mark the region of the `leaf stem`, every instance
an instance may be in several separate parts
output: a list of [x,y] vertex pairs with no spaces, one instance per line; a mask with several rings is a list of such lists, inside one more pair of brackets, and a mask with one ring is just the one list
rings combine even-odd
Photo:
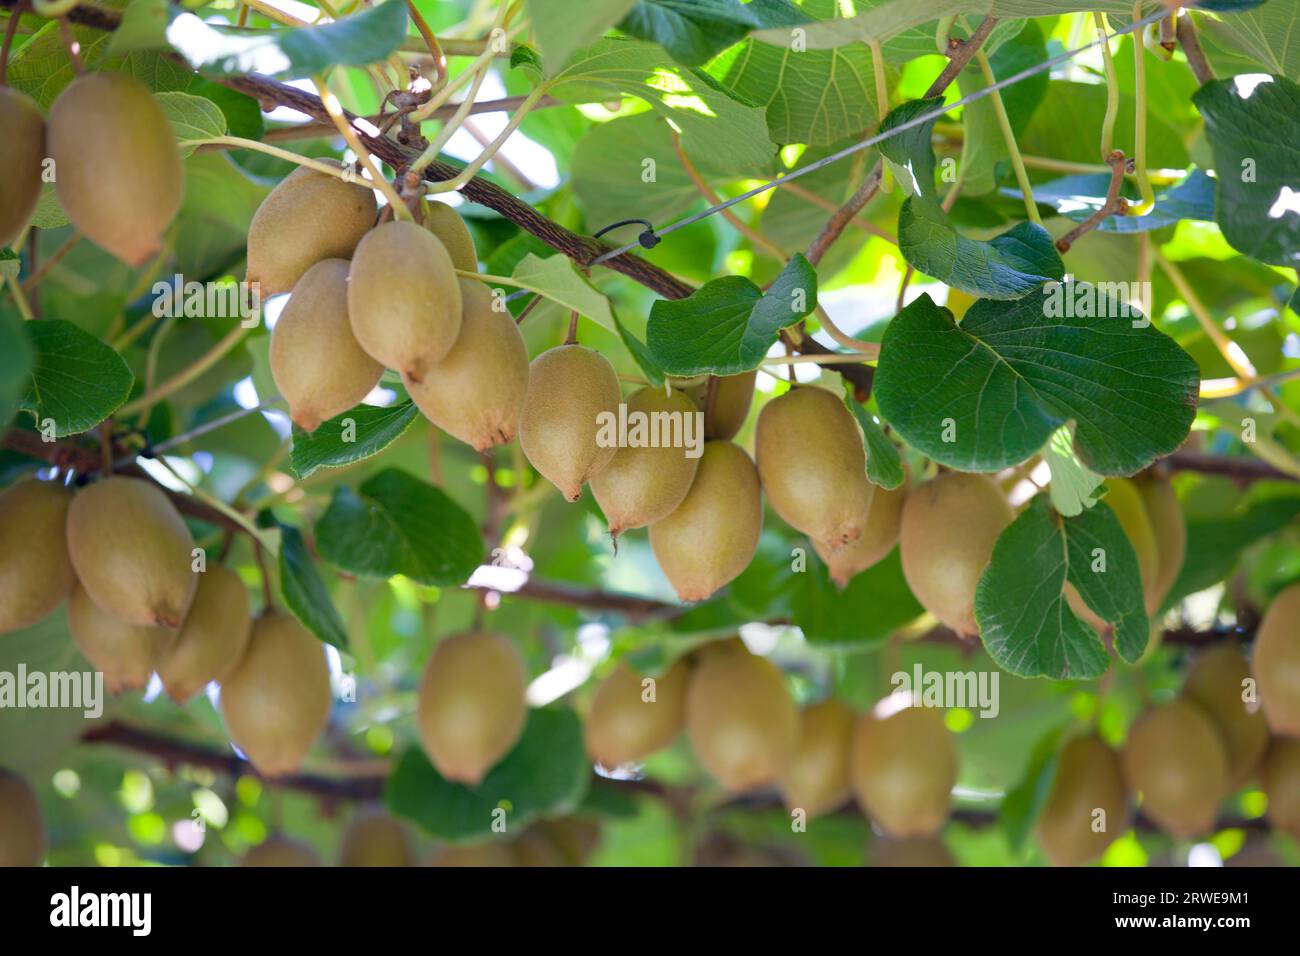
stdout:
[[813,363],[821,365],[846,364],[858,364],[878,360],[880,348],[878,344],[858,342],[859,350],[853,354],[836,353],[822,354],[796,354],[781,356],[769,356],[761,360],[760,366],[775,366],[802,363]]
[[[1023,195],[1027,216],[1030,221],[1041,226],[1042,221],[1033,197],[1032,187],[1000,91],[995,88],[990,97],[1018,183]],[[985,52],[981,49],[976,52],[976,59],[987,85],[992,87],[997,81]]]
[[[481,69],[485,68],[499,55],[496,34],[502,27],[507,6],[503,3],[499,7],[491,29],[484,43],[484,49],[471,64],[455,78],[448,81],[428,102],[411,113],[409,118],[416,123],[420,123],[431,117],[436,110],[448,101],[451,95],[463,86]],[[504,35],[507,43],[524,28],[525,24],[521,22]]]
[[1119,86],[1116,69],[1108,38],[1109,28],[1106,16],[1103,12],[1095,11],[1093,16],[1100,43],[1107,89],[1107,105],[1101,132],[1101,156],[1105,159],[1110,156],[1114,148],[1114,130],[1119,108]]
[[8,61],[17,27],[26,4],[25,2],[19,2],[10,13],[6,26],[2,45],[0,45],[0,88],[7,86],[7,77]]
[[[1140,35],[1135,34],[1131,39],[1134,50],[1135,82],[1135,125],[1134,164],[1140,199],[1138,203],[1130,207],[1127,214],[1131,216],[1147,216],[1155,206],[1154,194],[1147,170],[1147,138],[1148,110],[1145,55],[1146,51]],[[1134,20],[1141,19],[1141,0],[1134,6]]]
[[35,319],[29,302],[21,284],[17,277],[6,277],[5,282],[10,290],[21,317],[27,322]]
[[478,157],[451,179],[432,184],[427,191],[432,194],[458,190],[468,183],[504,144],[509,137],[514,133],[533,107],[545,95],[548,84],[544,82],[532,91],[516,111],[502,131],[492,143],[480,153]]
[[209,146],[223,146],[246,149],[256,151],[345,180],[356,178],[344,168],[257,141],[233,136],[219,136],[208,138],[180,141],[178,145],[182,148]]
[[1239,378],[1251,384],[1257,379],[1257,371],[1242,349],[1228,337],[1215,321],[1178,266],[1167,258],[1157,249],[1152,248],[1152,254],[1156,262],[1165,272],[1204,332]]
[[149,391],[140,397],[122,406],[117,415],[124,417],[155,404],[185,387],[206,372],[237,346],[250,329],[237,322],[234,328],[215,344],[203,356],[156,388]]
[[[748,224],[730,209],[724,209],[720,211],[724,219],[753,244],[778,260],[783,262],[789,258],[789,254]],[[681,144],[680,134],[675,129],[672,133],[673,148],[683,169],[698,191],[710,205],[718,205],[721,199],[709,186],[685,152]]]
[[413,0],[407,0],[408,11],[412,20],[425,43],[434,62],[434,67],[437,73],[439,85],[446,82],[448,74],[446,60],[440,44],[436,35],[417,7]]
[[312,77],[323,107],[353,153],[357,157],[369,174],[375,187],[383,193],[391,208],[393,217],[397,219],[412,218],[411,212],[394,187],[382,173],[375,161],[358,137],[344,113],[338,98],[328,89],[323,76],[319,75]]

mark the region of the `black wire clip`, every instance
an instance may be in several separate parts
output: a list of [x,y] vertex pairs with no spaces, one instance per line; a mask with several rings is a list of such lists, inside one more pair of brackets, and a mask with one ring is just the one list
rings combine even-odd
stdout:
[[646,227],[638,236],[638,242],[644,249],[652,249],[662,241],[660,237],[655,234],[653,225],[647,220],[634,218],[622,220],[609,225],[594,233],[594,237],[598,238],[615,229],[626,225],[638,224]]

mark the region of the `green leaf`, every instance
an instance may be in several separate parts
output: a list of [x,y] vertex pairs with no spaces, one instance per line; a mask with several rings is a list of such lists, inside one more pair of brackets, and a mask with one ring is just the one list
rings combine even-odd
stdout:
[[1260,261],[1294,268],[1300,264],[1300,85],[1281,76],[1272,76],[1247,94],[1239,79],[1207,82],[1192,98],[1204,118],[1215,161],[1217,219],[1227,241],[1237,250]]
[[108,48],[109,55],[123,55],[142,50],[158,50],[168,48],[166,32],[172,17],[172,11],[167,0],[128,0],[121,21],[110,37]]
[[33,358],[31,345],[24,330],[24,323],[15,310],[0,310],[0,427],[6,427],[12,420],[20,399],[27,387]]
[[299,76],[318,73],[336,66],[363,66],[383,60],[399,46],[406,35],[408,20],[406,4],[400,0],[386,1],[332,23],[253,35],[228,31],[208,24],[192,13],[178,14],[167,29],[167,39],[195,68],[214,75],[255,72],[271,75]]
[[348,650],[349,643],[346,630],[325,584],[319,575],[300,531],[296,527],[280,524],[281,544],[279,554],[280,588],[286,605],[302,625],[322,640],[342,650]]
[[572,260],[564,254],[556,254],[543,259],[529,252],[515,267],[512,277],[520,287],[533,291],[596,322],[610,331],[615,331],[615,326],[607,298],[592,287],[588,281],[578,273]]
[[666,379],[665,373],[654,358],[645,344],[638,339],[619,319],[616,312],[611,311],[619,336],[651,385],[662,386]]
[[60,438],[87,431],[106,419],[125,402],[134,383],[134,377],[120,355],[99,339],[65,320],[48,319],[24,324],[32,348],[33,361],[19,408],[33,414],[39,429],[48,421],[53,422],[53,434]]
[[746,277],[727,276],[710,282],[683,300],[655,300],[647,326],[647,344],[653,357],[668,374],[686,376],[702,374],[734,375],[755,369],[776,341],[780,330],[795,324],[816,309],[817,274],[802,254],[796,254],[765,293]]
[[1091,679],[1103,674],[1110,660],[1098,634],[1074,615],[1061,591],[1067,580],[1074,585],[1089,608],[1115,627],[1115,646],[1129,663],[1141,656],[1149,636],[1136,554],[1113,511],[1105,503],[1067,519],[1053,511],[1047,496],[1039,494],[1001,535],[976,589],[975,611],[985,649],[1002,668],[1018,676],[1063,679]]
[[21,273],[22,265],[21,256],[11,248],[5,247],[0,247],[0,288],[7,281],[16,281]]
[[875,565],[856,575],[842,591],[830,579],[826,568],[809,547],[807,552],[808,568],[800,574],[791,598],[793,624],[799,627],[810,644],[823,647],[859,647],[879,642],[922,615],[924,610],[912,594],[903,576],[900,555],[897,548]]
[[[1196,23],[1211,63],[1221,73],[1265,72],[1286,77],[1300,77],[1300,5],[1272,0],[1247,11],[1224,17],[1197,17]],[[1216,47],[1221,47],[1230,53],[1245,58],[1244,62],[1236,58],[1222,70],[1221,56],[1216,55]]]
[[855,399],[853,384],[845,380],[845,402],[863,431],[867,453],[867,476],[875,484],[888,489],[894,489],[901,485],[905,477],[899,450],[886,436],[882,427],[864,406]]
[[[1103,475],[1130,475],[1176,449],[1190,431],[1199,393],[1199,371],[1189,355],[1154,326],[1135,327],[1141,313],[1129,312],[1098,286],[1066,282],[1016,302],[976,301],[958,326],[950,312],[922,294],[890,323],[884,336],[873,390],[883,416],[911,446],[946,465],[964,471],[996,471],[1023,461],[1039,451],[1056,429],[1072,419],[1076,424],[1075,447],[1082,464]],[[1076,302],[1095,302],[1094,309],[1074,308]]]
[[[770,166],[776,149],[769,138],[764,109],[738,101],[703,71],[666,66],[662,50],[654,44],[607,38],[577,52],[549,88],[550,95],[565,102],[580,103],[603,102],[626,95],[642,99],[660,119],[669,121],[680,133],[683,150],[697,163],[713,169],[743,170]],[[639,165],[643,153],[635,158]]]
[[384,579],[400,574],[425,585],[459,585],[468,579],[484,556],[483,540],[474,519],[441,490],[402,471],[388,468],[366,480],[356,491],[344,486],[336,487],[330,505],[315,527],[317,548],[322,557],[339,568],[362,577]]
[[260,141],[265,130],[261,106],[254,98],[196,75],[184,92],[202,97],[216,104],[225,117],[227,130],[230,135]]
[[419,414],[413,402],[408,401],[387,407],[360,405],[323,423],[311,434],[294,428],[291,456],[291,465],[296,476],[303,480],[322,467],[341,467],[377,454],[402,435]]
[[[1175,187],[1156,194],[1156,206],[1145,216],[1109,216],[1096,227],[1098,231],[1125,234],[1153,231],[1186,220],[1213,221],[1215,209],[1214,181],[1202,171],[1194,170],[1187,178]],[[1039,204],[1056,206],[1058,213],[1076,222],[1083,222],[1104,205],[1111,177],[1106,173],[1069,176],[1032,186],[1035,200]],[[1133,201],[1139,200],[1137,186],[1126,182],[1120,194]],[[1008,187],[1001,190],[1003,195],[1019,199],[1024,195],[1017,189]]]
[[1056,771],[1059,747],[1065,728],[1057,727],[1044,734],[1035,745],[1024,776],[1018,784],[1007,791],[999,807],[998,817],[1012,851],[1019,853],[1028,839],[1050,793]]
[[618,22],[635,4],[637,0],[589,0],[576,4],[570,0],[528,0],[527,6],[536,42],[544,61],[547,75],[552,75],[562,69],[575,51],[597,40]]
[[[1019,299],[1051,279],[1062,279],[1065,269],[1051,235],[1043,227],[1031,222],[1021,222],[1005,233],[988,241],[970,239],[956,232],[942,206],[935,180],[935,159],[930,139],[937,116],[908,128],[878,145],[882,155],[902,173],[901,183],[912,191],[900,209],[898,227],[900,250],[908,262],[921,272],[973,295],[999,299]],[[881,125],[882,130],[896,129],[934,111],[941,103],[940,98],[910,102],[893,110]]]
[[411,747],[402,755],[385,788],[385,802],[393,813],[411,819],[430,835],[452,842],[476,842],[493,836],[494,810],[504,808],[508,838],[521,833],[538,815],[558,815],[571,810],[582,801],[590,782],[591,770],[582,740],[581,724],[576,714],[568,708],[555,707],[530,711],[521,739],[475,788],[445,780],[429,762],[421,747]]
[[740,0],[639,0],[619,25],[621,30],[639,39],[659,43],[678,62],[688,66],[701,66],[715,54],[743,39],[750,30],[759,26],[759,22]]
[[1185,560],[1165,602],[1168,607],[1186,596],[1212,587],[1231,575],[1246,547],[1286,526],[1300,514],[1300,499],[1289,486],[1286,495],[1246,501],[1228,514],[1196,518],[1189,517],[1187,521],[1187,543]]
[[1043,460],[1048,464],[1051,474],[1049,489],[1051,503],[1056,511],[1066,517],[1072,517],[1093,506],[1099,499],[1095,494],[1104,481],[1103,477],[1089,469],[1080,461],[1074,449],[1073,429],[1068,425],[1063,425],[1053,433],[1041,450]]
[[[219,106],[209,99],[180,92],[155,93],[155,98],[164,111],[179,143],[225,136],[228,132],[226,119]],[[180,149],[182,157],[192,154],[198,147],[181,145]]]

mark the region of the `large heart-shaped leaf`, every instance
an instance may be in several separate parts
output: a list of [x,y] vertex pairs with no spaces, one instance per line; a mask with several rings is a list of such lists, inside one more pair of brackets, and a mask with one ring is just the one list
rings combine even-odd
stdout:
[[[885,331],[874,391],[883,416],[909,444],[945,465],[965,471],[995,471],[1023,461],[1039,451],[1055,430],[1070,420],[1076,423],[1075,448],[1083,464],[1102,475],[1129,475],[1176,449],[1190,431],[1199,393],[1199,372],[1195,363],[1175,342],[1098,286],[1065,282],[1013,303],[980,299],[970,307],[959,326],[950,312],[923,294],[894,319]],[[1093,309],[1077,309],[1074,303],[1092,302]]]
[[1110,661],[1098,633],[1076,617],[1062,591],[1067,581],[1072,584],[1092,611],[1115,627],[1115,645],[1122,657],[1131,663],[1143,654],[1149,635],[1137,557],[1114,512],[1104,502],[1069,519],[1052,510],[1048,496],[1039,494],[999,538],[975,592],[975,613],[984,647],[1000,666],[1018,676],[1084,680],[1101,676]]
[[134,376],[120,355],[104,342],[67,321],[52,319],[24,323],[33,356],[24,394],[18,407],[33,414],[39,429],[50,423],[55,437],[62,437],[87,431],[103,421],[125,402],[134,382]]

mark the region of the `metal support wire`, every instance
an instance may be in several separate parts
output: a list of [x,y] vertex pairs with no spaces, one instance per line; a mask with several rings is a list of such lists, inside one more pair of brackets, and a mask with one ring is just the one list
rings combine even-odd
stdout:
[[[889,139],[911,128],[930,122],[957,108],[977,101],[1042,72],[1049,70],[1100,44],[1138,30],[1169,15],[1169,10],[1163,7],[1105,37],[1099,36],[1087,44],[1055,56],[936,109],[788,173],[777,179],[761,184],[723,202],[653,231],[653,235],[659,238],[782,185]],[[587,265],[597,265],[642,246],[639,239],[601,254]]]

